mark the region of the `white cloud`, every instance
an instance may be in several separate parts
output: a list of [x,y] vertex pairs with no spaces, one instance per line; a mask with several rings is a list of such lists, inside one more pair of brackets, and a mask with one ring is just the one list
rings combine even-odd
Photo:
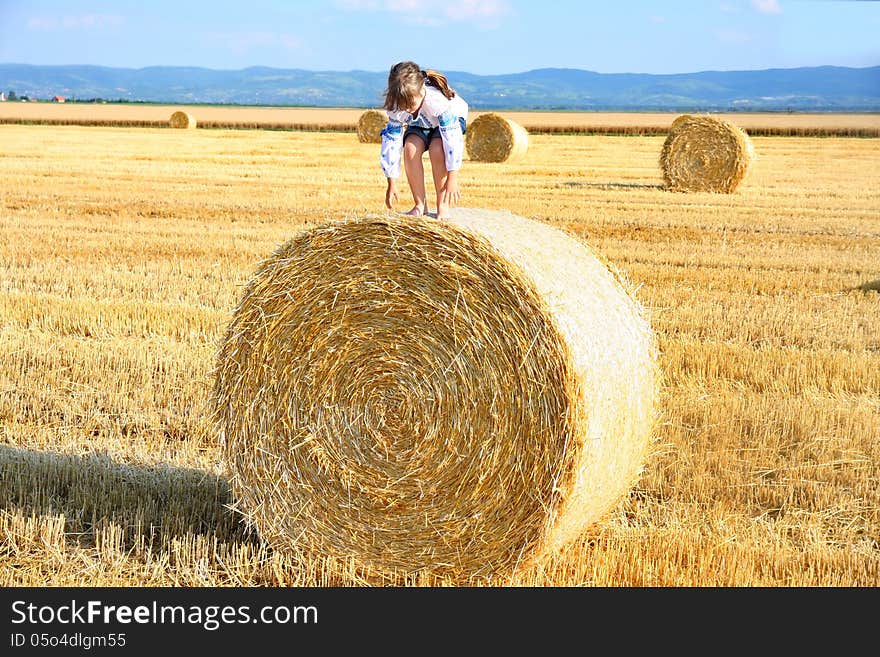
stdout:
[[649,21],[655,24],[661,24],[666,22],[666,21],[665,17],[656,15],[653,15],[649,17]]
[[121,26],[125,21],[124,17],[116,15],[92,14],[90,15],[68,16],[43,16],[31,17],[26,24],[28,29],[52,31],[63,30],[97,30]]
[[339,9],[348,11],[375,10],[379,8],[380,4],[378,0],[335,0],[333,4]]
[[417,0],[386,0],[385,6],[389,11],[406,13],[417,12],[421,6]]
[[761,13],[770,14],[782,14],[782,9],[778,0],[751,0],[752,6]]
[[406,24],[424,27],[440,27],[446,25],[446,21],[440,18],[434,17],[424,16],[417,14],[407,14],[402,19]]
[[444,3],[429,4],[419,0],[335,0],[334,4],[337,8],[347,11],[384,11],[396,15],[406,23],[427,26],[437,26],[452,22],[471,21],[483,27],[497,27],[497,20],[511,11],[506,0],[448,0]]
[[500,17],[508,12],[507,4],[502,0],[457,0],[452,2],[447,3],[444,8],[444,13],[450,20],[468,20],[495,19]]

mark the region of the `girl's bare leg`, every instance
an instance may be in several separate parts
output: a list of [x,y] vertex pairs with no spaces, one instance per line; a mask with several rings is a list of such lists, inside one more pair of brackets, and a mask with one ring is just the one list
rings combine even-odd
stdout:
[[414,202],[413,208],[405,214],[416,216],[427,214],[426,190],[424,176],[424,168],[422,162],[422,157],[425,151],[425,143],[419,138],[411,134],[405,141],[403,151],[404,164],[408,182],[411,190]]
[[429,155],[431,162],[434,184],[437,197],[437,219],[444,219],[448,217],[449,211],[448,203],[441,203],[441,190],[445,187],[447,176],[443,142],[441,137],[435,137],[431,142],[429,149]]

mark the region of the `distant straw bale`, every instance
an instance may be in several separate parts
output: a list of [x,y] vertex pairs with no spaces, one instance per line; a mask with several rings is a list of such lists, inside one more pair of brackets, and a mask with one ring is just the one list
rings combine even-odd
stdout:
[[529,137],[527,130],[514,121],[499,114],[490,112],[481,114],[472,122],[468,124],[465,137],[466,147],[469,158],[476,161],[491,162],[514,162],[524,157],[528,151]]
[[197,127],[196,119],[189,113],[182,111],[175,111],[171,116],[169,121],[170,127],[188,129]]
[[744,178],[755,157],[754,150],[750,138],[742,129],[728,122],[709,115],[684,115],[673,122],[661,151],[660,164],[667,190],[686,192],[711,192],[732,193]]
[[382,143],[381,133],[387,123],[388,118],[386,112],[374,109],[370,109],[363,112],[360,116],[357,125],[357,135],[360,142],[365,143]]
[[266,259],[246,286],[218,350],[213,397],[224,461],[238,508],[273,548],[303,557],[348,559],[385,582],[394,573],[440,576],[462,583],[479,578],[503,577],[547,559],[609,513],[637,480],[652,440],[659,377],[655,339],[647,317],[624,283],[585,244],[546,224],[506,212],[459,208],[449,221],[384,215],[323,224],[296,235]]

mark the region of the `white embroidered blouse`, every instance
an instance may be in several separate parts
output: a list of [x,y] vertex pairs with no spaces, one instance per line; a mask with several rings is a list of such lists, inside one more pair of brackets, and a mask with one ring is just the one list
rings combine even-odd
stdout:
[[452,99],[447,99],[439,89],[430,84],[425,84],[426,96],[416,117],[403,110],[387,110],[388,122],[382,132],[382,141],[380,157],[381,168],[387,178],[398,178],[400,174],[400,164],[405,126],[416,126],[426,128],[439,128],[444,147],[445,162],[447,171],[458,170],[461,166],[464,150],[464,138],[460,119],[467,121],[468,105],[457,92]]

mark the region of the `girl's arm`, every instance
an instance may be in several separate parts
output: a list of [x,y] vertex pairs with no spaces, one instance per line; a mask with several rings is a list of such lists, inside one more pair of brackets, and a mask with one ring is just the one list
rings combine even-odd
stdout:
[[440,131],[444,147],[445,164],[447,171],[447,179],[444,187],[441,191],[441,202],[450,206],[455,206],[460,202],[461,194],[458,179],[458,172],[461,167],[465,145],[460,122],[458,116],[448,110],[439,115]]
[[459,118],[459,110],[467,111],[467,106],[457,97],[453,99],[448,99],[436,88],[428,86],[421,112],[429,116],[436,117],[443,143],[446,168],[448,172],[457,171],[461,166],[465,148],[464,139]]
[[459,118],[451,110],[448,109],[438,116],[440,132],[444,147],[444,154],[447,172],[451,172],[456,171],[461,168],[465,146]]
[[386,178],[391,179],[397,179],[400,175],[400,165],[404,130],[402,123],[396,119],[389,117],[386,127],[381,131],[382,141],[380,155],[380,162],[382,170]]

